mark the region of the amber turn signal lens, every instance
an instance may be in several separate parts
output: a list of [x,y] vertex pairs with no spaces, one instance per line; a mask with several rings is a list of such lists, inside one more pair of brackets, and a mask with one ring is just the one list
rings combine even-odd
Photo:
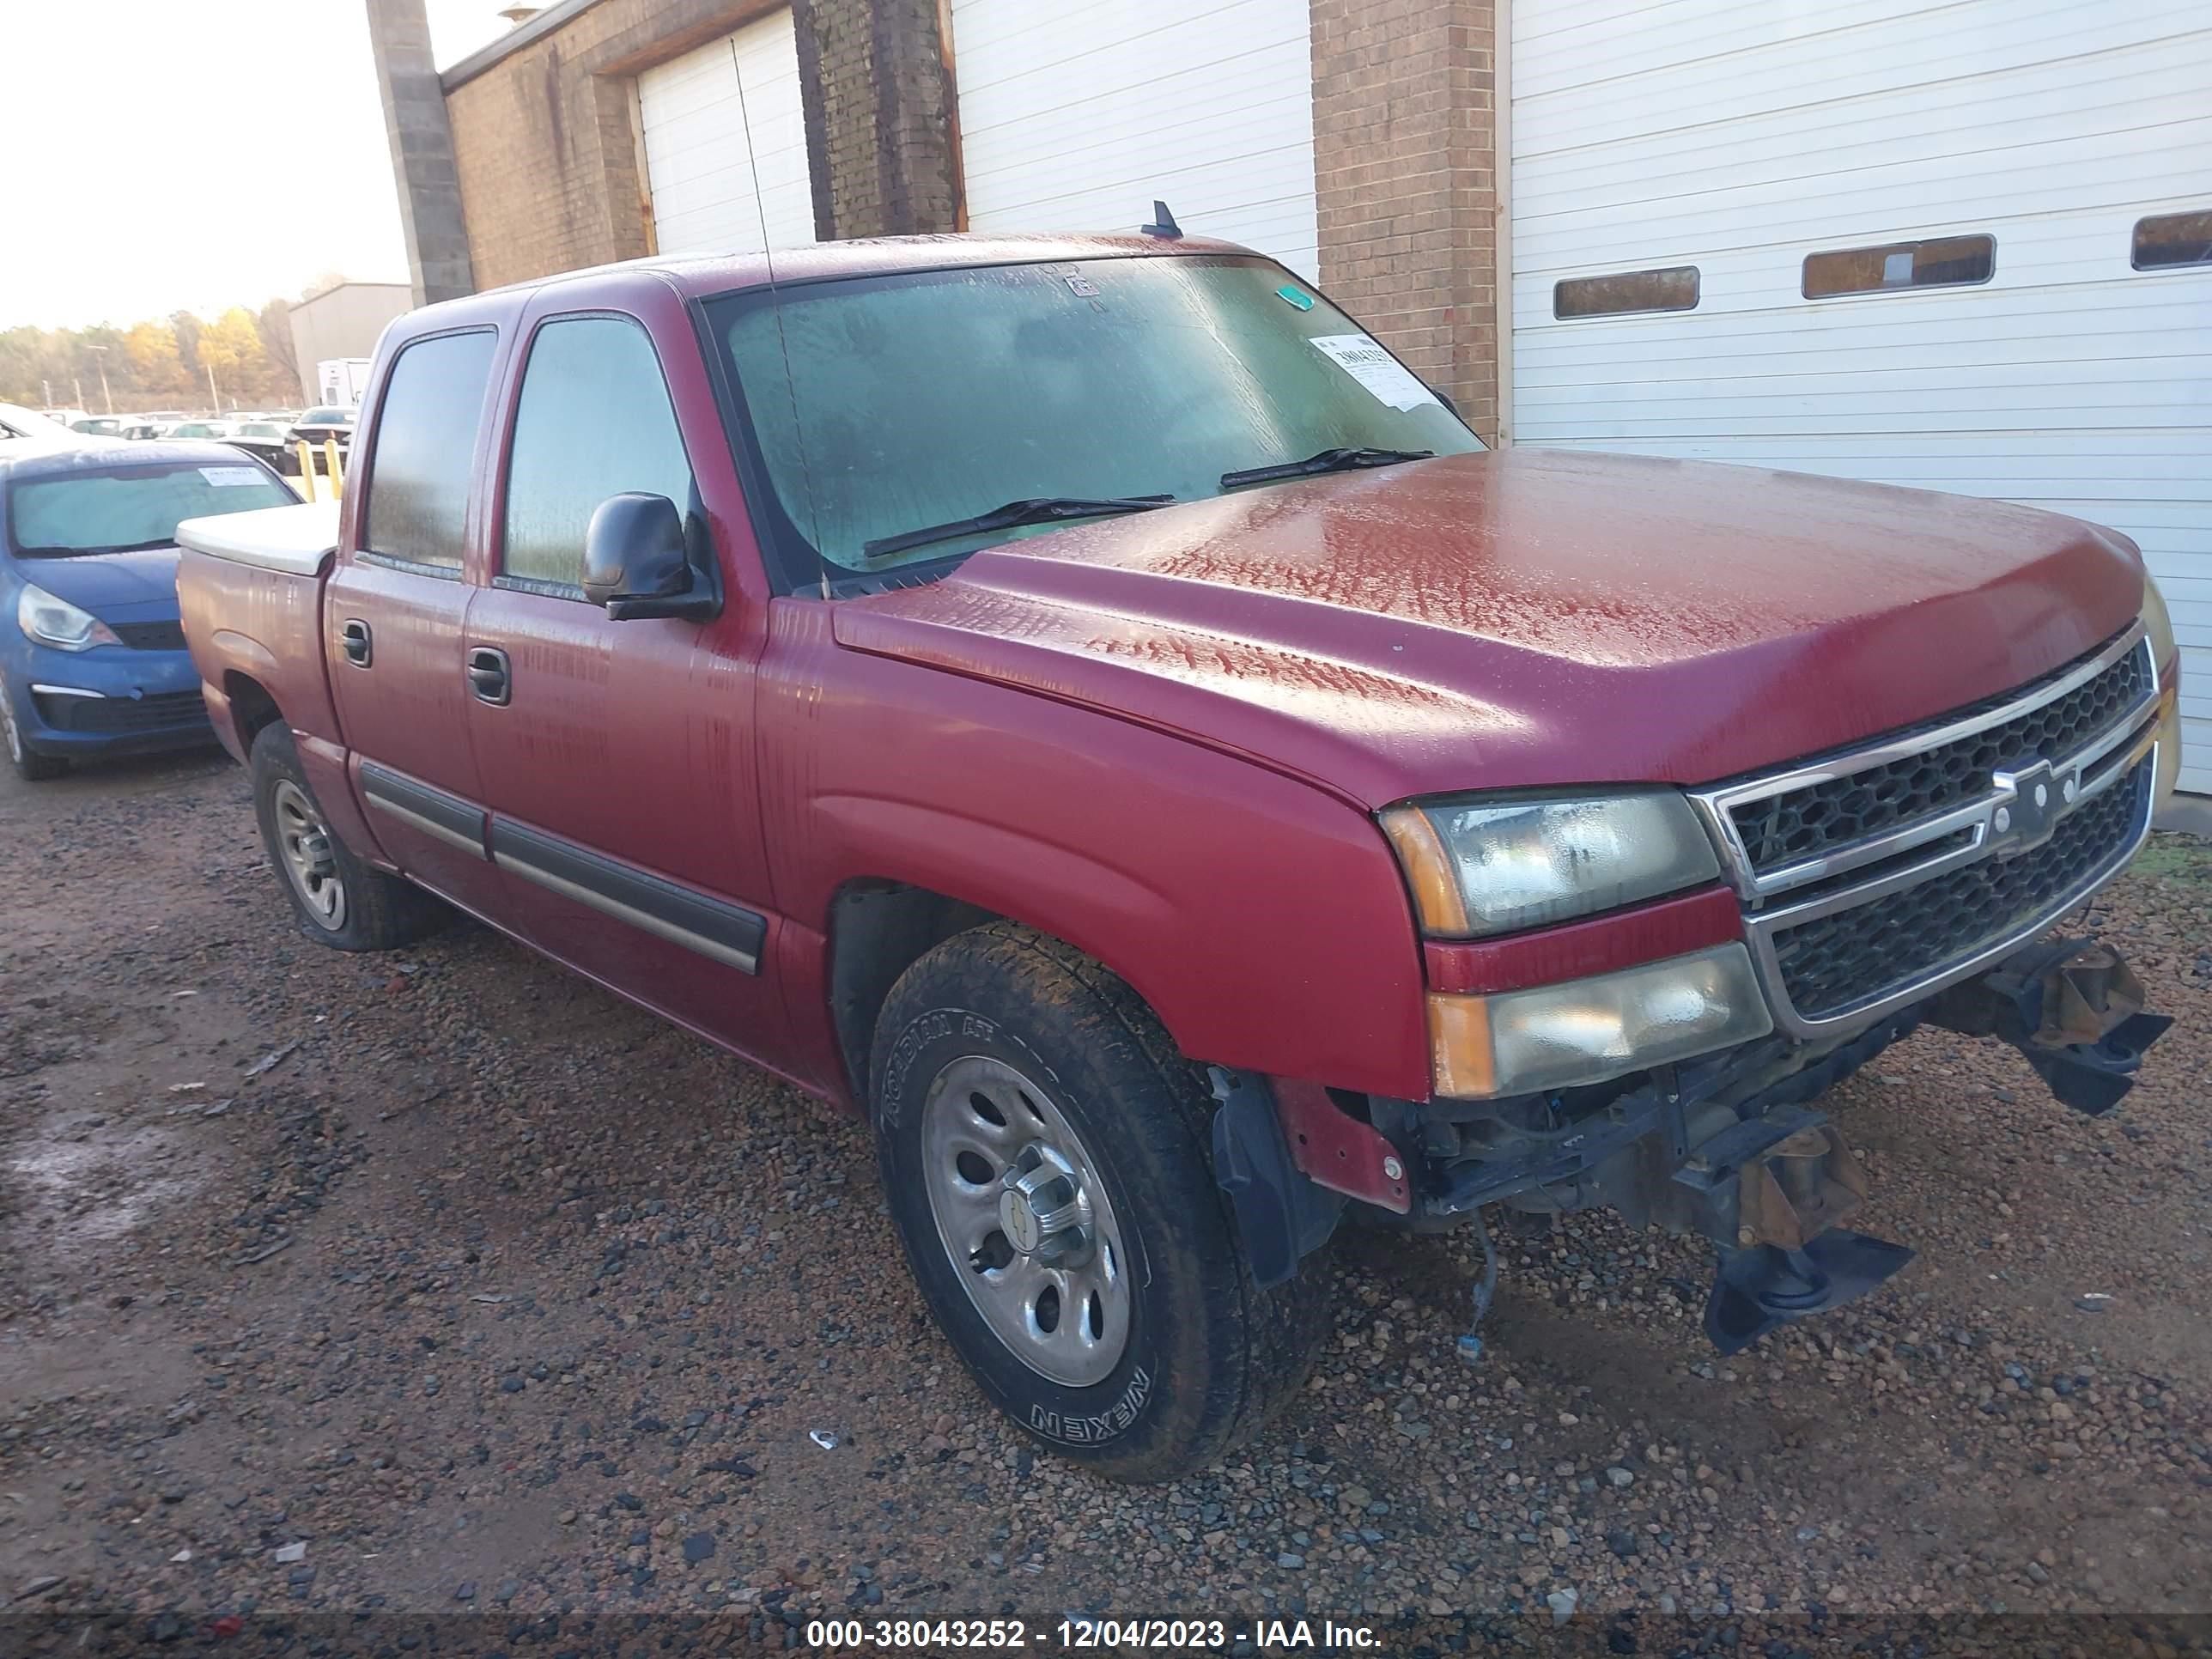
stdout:
[[1423,933],[1437,937],[1463,937],[1471,931],[1457,873],[1438,834],[1425,812],[1414,807],[1401,807],[1381,813],[1380,821],[1399,858],[1408,883]]
[[2182,727],[2177,684],[2169,682],[2160,692],[2157,728],[2156,769],[2154,780],[2153,813],[2162,811],[2177,789],[2183,751]]
[[1431,994],[1426,998],[1432,1062],[1434,1093],[1443,1098],[1486,1099],[1498,1093],[1494,1049],[1492,1043],[1487,1000],[1482,997]]

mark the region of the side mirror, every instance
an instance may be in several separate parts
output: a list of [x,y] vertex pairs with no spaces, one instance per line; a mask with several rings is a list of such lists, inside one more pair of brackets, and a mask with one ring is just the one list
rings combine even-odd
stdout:
[[583,588],[587,601],[605,607],[611,620],[672,617],[703,620],[718,614],[720,605],[710,571],[702,570],[692,560],[684,516],[673,501],[662,495],[632,492],[611,495],[594,510],[585,537]]

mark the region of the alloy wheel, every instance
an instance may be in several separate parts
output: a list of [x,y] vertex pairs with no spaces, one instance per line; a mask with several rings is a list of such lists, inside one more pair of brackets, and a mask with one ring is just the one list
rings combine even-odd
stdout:
[[310,915],[322,928],[336,933],[344,928],[348,916],[348,900],[343,881],[337,865],[333,840],[317,808],[301,788],[288,779],[277,781],[272,797],[276,830],[287,877]]
[[969,1056],[951,1062],[933,1082],[924,1102],[921,1136],[926,1189],[938,1237],[976,1310],[1006,1349],[1037,1374],[1071,1388],[1097,1384],[1112,1373],[1129,1342],[1132,1305],[1121,1239],[1109,1197],[1085,1148],[1051,1095],[1013,1067],[988,1056]]

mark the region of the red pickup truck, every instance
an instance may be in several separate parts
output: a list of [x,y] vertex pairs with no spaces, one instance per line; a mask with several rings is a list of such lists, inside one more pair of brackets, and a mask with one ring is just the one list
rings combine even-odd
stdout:
[[1880,1284],[1911,1252],[1846,1228],[1867,1182],[1816,1096],[1923,1022],[2012,1042],[2071,1105],[2107,1109],[2163,1025],[2119,959],[2092,940],[2045,936],[2129,861],[2179,766],[2174,641],[2126,538],[2049,513],[1904,489],[1666,459],[1485,447],[1450,407],[1312,287],[1249,251],[1191,238],[899,240],[589,270],[428,307],[395,324],[377,354],[343,508],[287,507],[185,526],[181,611],[216,730],[251,770],[262,833],[305,933],[342,950],[399,945],[460,908],[874,1124],[890,1214],[927,1304],[985,1392],[1037,1437],[1111,1474],[1159,1478],[1218,1455],[1293,1389],[1328,1325],[1324,1249],[1345,1215],[1412,1228],[1603,1204],[1716,1245],[1708,1331],[1726,1349]]

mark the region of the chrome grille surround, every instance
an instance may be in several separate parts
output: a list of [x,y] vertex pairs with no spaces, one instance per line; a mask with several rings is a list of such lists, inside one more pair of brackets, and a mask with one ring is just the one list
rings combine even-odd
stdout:
[[[2153,793],[2137,767],[2154,764],[2160,687],[2140,621],[2100,648],[2047,679],[1947,720],[1785,770],[1688,792],[1744,904],[1747,941],[1779,1029],[1803,1039],[1844,1032],[1966,977],[2048,928],[2120,871],[2148,835]],[[1844,1006],[1803,1011],[1792,1001],[1777,945],[1790,930],[1893,895],[1988,858],[2011,858],[2044,846],[2070,814],[2125,780],[2136,794],[2120,839],[2089,872],[2050,897],[2028,921],[1958,954],[1929,962],[1900,960],[1894,981]],[[2133,654],[2138,696],[2108,723],[2061,756],[2024,754],[1992,770],[1989,787],[1941,810],[1789,862],[1761,868],[1755,862],[1739,827],[1762,802],[1880,769],[2015,723],[2081,691]]]

